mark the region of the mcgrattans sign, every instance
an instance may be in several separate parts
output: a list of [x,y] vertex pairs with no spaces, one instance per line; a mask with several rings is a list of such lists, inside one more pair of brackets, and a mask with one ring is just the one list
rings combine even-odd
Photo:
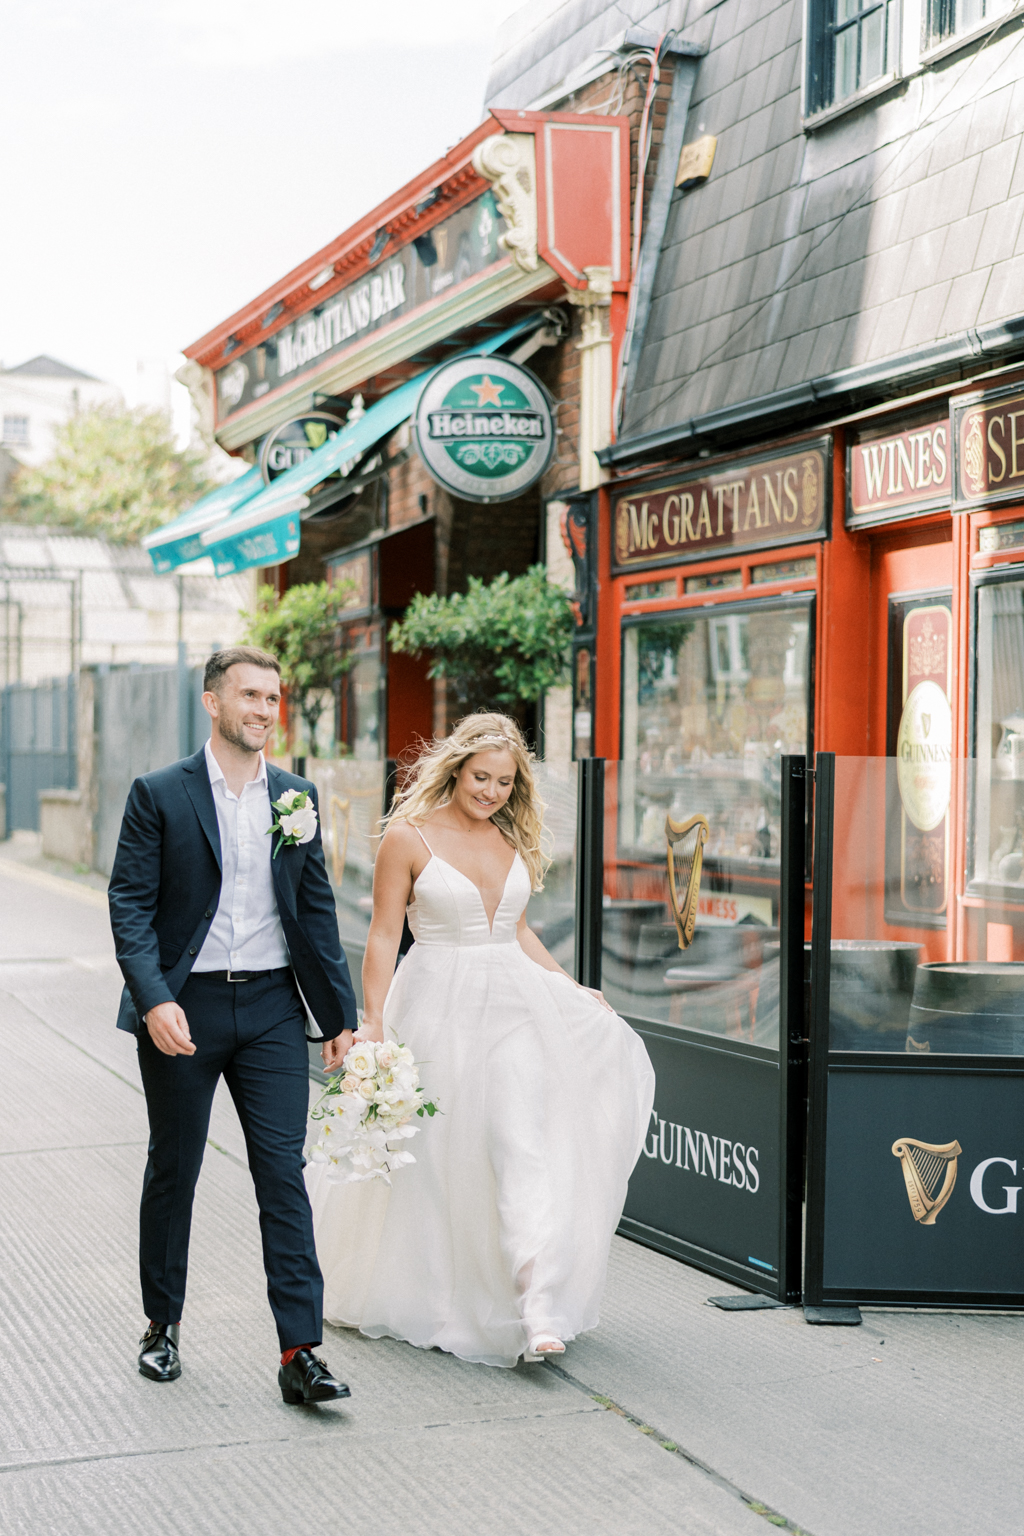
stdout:
[[737,549],[750,550],[827,538],[831,480],[831,438],[821,438],[776,457],[740,460],[704,473],[696,472],[656,486],[624,491],[614,500],[612,569],[622,572],[640,567],[706,559]]

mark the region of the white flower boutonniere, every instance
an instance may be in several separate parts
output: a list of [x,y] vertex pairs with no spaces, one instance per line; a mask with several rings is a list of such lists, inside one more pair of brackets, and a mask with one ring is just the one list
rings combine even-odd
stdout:
[[267,835],[278,834],[278,840],[272,856],[275,860],[283,846],[301,845],[311,841],[315,835],[317,827],[317,814],[309,792],[291,789],[284,792],[272,805],[275,816]]

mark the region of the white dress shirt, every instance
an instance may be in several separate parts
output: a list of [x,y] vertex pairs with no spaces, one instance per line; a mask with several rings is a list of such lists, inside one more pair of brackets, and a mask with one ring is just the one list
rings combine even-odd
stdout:
[[274,839],[267,834],[273,819],[265,758],[259,753],[259,771],[237,797],[229,788],[208,740],[204,748],[220,835],[222,878],[218,908],[193,968],[197,972],[232,970],[261,971],[290,965],[290,958],[278,911],[271,870]]

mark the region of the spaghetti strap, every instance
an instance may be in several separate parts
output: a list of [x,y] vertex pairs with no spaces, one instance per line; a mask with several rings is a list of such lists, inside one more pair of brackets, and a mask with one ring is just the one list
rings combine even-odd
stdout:
[[410,823],[418,833],[430,853],[433,858],[434,856],[434,851],[431,847],[420,828],[413,823]]

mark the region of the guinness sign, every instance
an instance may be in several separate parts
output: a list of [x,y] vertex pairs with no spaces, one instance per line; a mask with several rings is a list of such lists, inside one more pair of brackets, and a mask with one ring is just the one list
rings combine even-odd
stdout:
[[953,733],[951,701],[953,640],[950,598],[942,593],[930,598],[922,597],[889,599],[889,755],[895,757],[895,794],[890,793],[886,842],[886,921],[898,925],[945,926],[949,872],[949,832],[947,820],[952,784]]
[[341,430],[344,424],[339,417],[321,412],[311,412],[285,422],[265,437],[260,454],[260,468],[265,483],[269,485],[279,476],[308,458]]

